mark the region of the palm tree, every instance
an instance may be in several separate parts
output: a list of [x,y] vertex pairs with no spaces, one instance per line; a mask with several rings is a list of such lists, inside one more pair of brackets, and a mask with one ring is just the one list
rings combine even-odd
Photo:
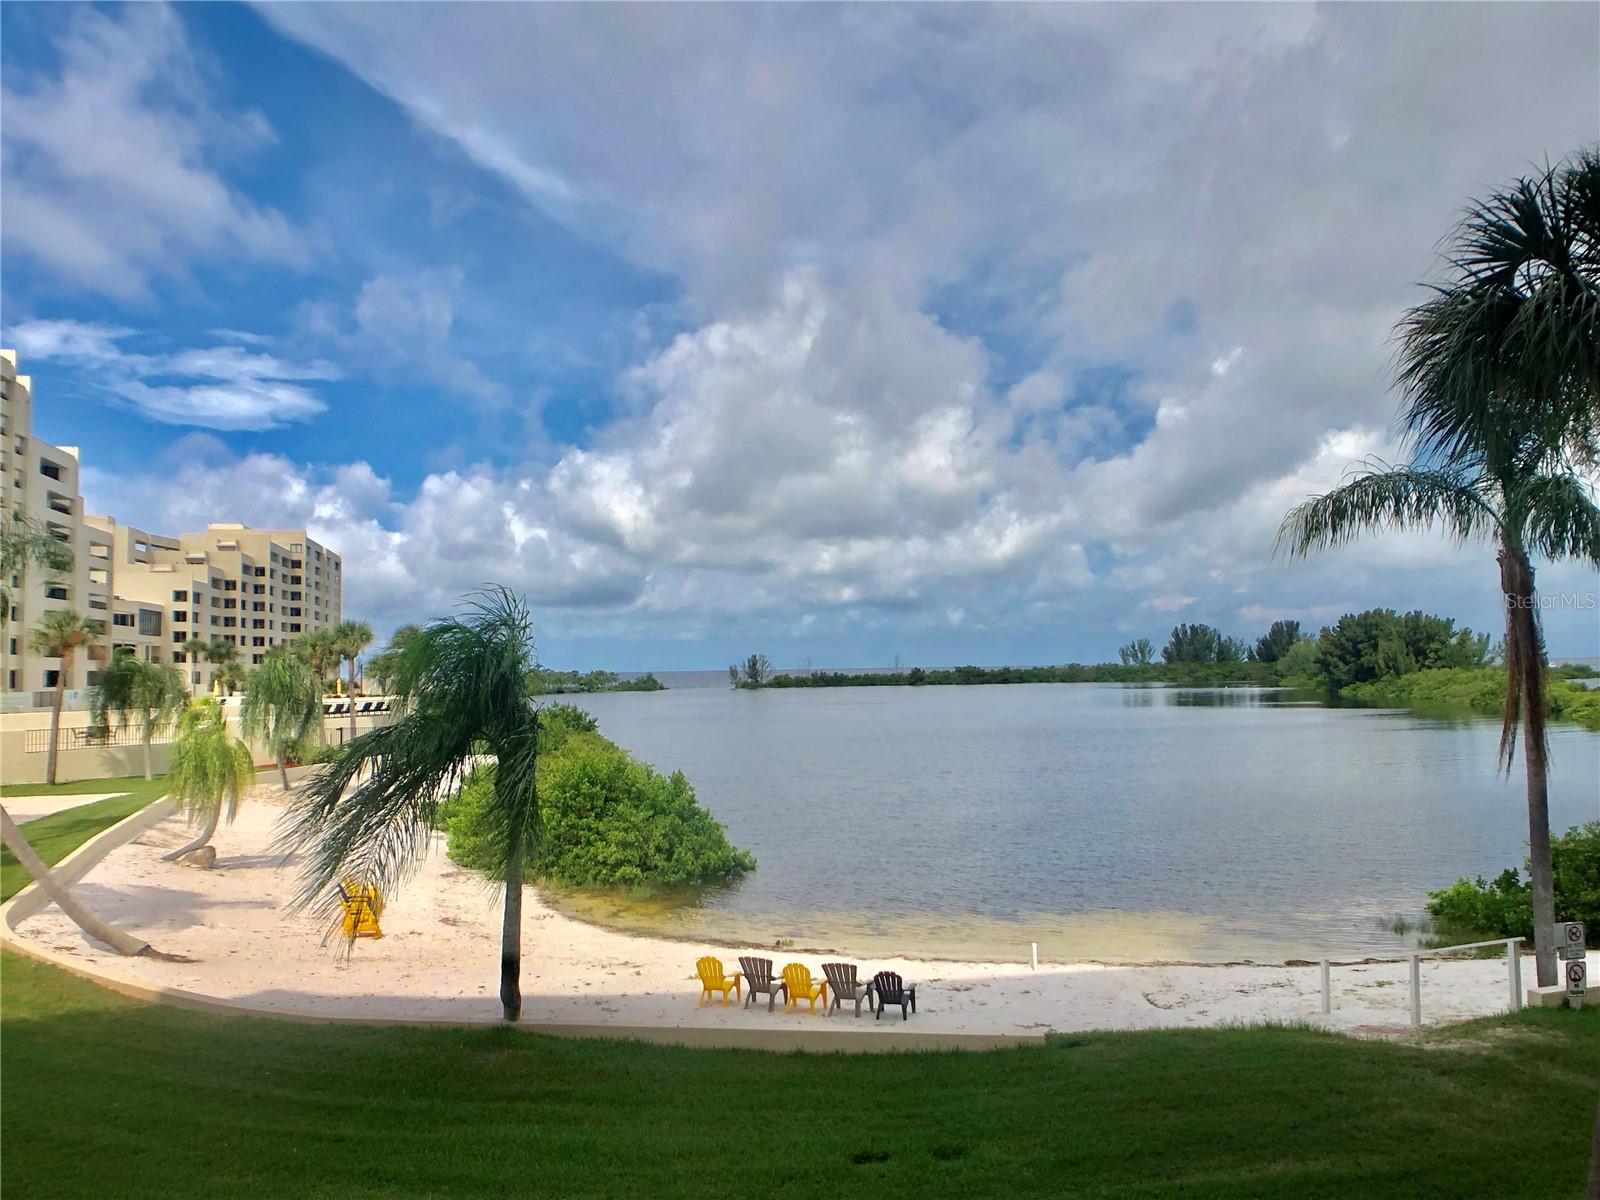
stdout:
[[203,652],[208,662],[218,669],[213,673],[212,688],[217,694],[221,694],[225,685],[230,695],[233,688],[227,684],[229,680],[235,680],[241,677],[238,670],[239,651],[237,645],[228,639],[218,637],[212,639],[206,646]]
[[1447,258],[1449,277],[1431,300],[1409,311],[1399,327],[1403,427],[1416,453],[1412,464],[1398,467],[1373,462],[1338,488],[1291,511],[1279,535],[1295,555],[1343,544],[1364,530],[1428,528],[1436,522],[1459,540],[1489,539],[1497,548],[1506,620],[1507,687],[1500,747],[1501,763],[1510,771],[1521,727],[1528,800],[1531,886],[1538,982],[1555,984],[1554,905],[1547,796],[1546,667],[1531,556],[1569,557],[1600,565],[1600,511],[1581,471],[1595,462],[1600,435],[1600,153],[1589,152],[1471,207],[1456,231]]
[[311,632],[292,643],[292,648],[311,668],[320,684],[325,686],[331,675],[337,684],[337,670],[341,657],[341,652],[335,638],[333,629],[324,629]]
[[[196,636],[191,636],[179,646],[179,650],[185,655],[187,661],[197,667],[202,659],[207,658],[211,643]],[[196,683],[195,677],[199,672],[191,668],[191,682],[189,688],[192,699]]]
[[222,815],[231,824],[239,801],[253,779],[253,761],[246,743],[229,736],[221,704],[209,697],[194,701],[183,714],[168,774],[169,794],[177,801],[191,823],[197,818],[205,822],[195,839],[163,856],[163,861],[173,861],[208,844]]
[[12,597],[10,587],[12,578],[25,576],[30,565],[41,567],[52,575],[71,570],[74,560],[71,548],[50,532],[47,526],[36,520],[19,514],[0,516],[0,627],[9,622]]
[[487,752],[497,760],[492,806],[496,848],[494,868],[505,871],[500,996],[505,1021],[520,1018],[521,914],[524,855],[537,830],[537,804],[534,787],[538,718],[528,681],[533,663],[530,614],[522,601],[504,588],[495,588],[469,596],[461,616],[433,621],[405,644],[394,686],[404,714],[392,724],[366,732],[347,744],[304,788],[286,815],[286,846],[311,847],[298,903],[333,911],[337,904],[336,885],[347,876],[386,889],[401,881],[428,845],[439,803],[459,787],[473,759]]
[[50,786],[56,783],[59,727],[66,679],[78,650],[90,645],[104,633],[104,623],[84,617],[71,610],[52,610],[44,613],[36,627],[29,634],[30,649],[44,657],[58,658],[60,662],[54,690],[45,783]]
[[151,744],[155,730],[170,723],[187,704],[188,697],[181,675],[174,666],[140,660],[130,650],[117,651],[102,674],[91,698],[94,724],[104,726],[110,712],[118,713],[120,726],[125,729],[135,716],[139,720],[143,754],[144,779],[153,779]]
[[261,663],[249,675],[240,714],[241,730],[245,736],[270,746],[278,768],[282,790],[290,790],[285,761],[287,756],[314,734],[320,736],[323,718],[321,681],[302,657],[279,647],[265,653]]
[[[371,626],[364,622],[351,620],[339,623],[332,631],[332,641],[342,658],[348,664],[349,695],[354,697],[356,689],[356,664],[359,657],[372,642],[374,637]],[[351,739],[356,736],[355,706],[351,703],[349,718],[349,731]]]
[[393,632],[385,649],[369,658],[366,667],[366,674],[377,681],[380,688],[387,692],[390,683],[396,676],[401,656],[406,644],[421,632],[421,627],[415,624],[406,624],[399,627]]
[[0,841],[17,859],[52,902],[89,937],[110,947],[117,953],[124,956],[159,955],[149,944],[116,928],[96,916],[80,903],[74,894],[60,883],[23,835],[4,807],[0,805]]

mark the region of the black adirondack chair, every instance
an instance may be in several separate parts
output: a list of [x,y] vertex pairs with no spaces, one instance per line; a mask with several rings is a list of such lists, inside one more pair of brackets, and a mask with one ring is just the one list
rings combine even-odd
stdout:
[[748,1007],[758,992],[763,992],[769,996],[769,1012],[773,1011],[775,999],[780,991],[786,993],[786,989],[781,977],[774,977],[773,963],[771,959],[748,956],[740,956],[739,961],[746,988],[745,1006]]
[[907,1020],[907,1013],[916,1011],[916,986],[906,984],[897,973],[885,971],[877,974],[874,978],[872,986],[877,998],[877,1010],[876,1019],[880,1019],[885,1008],[890,1005],[902,1007],[902,1021]]
[[854,963],[823,963],[823,971],[833,998],[826,1012],[829,1016],[846,1000],[853,1000],[855,1005],[855,1016],[860,1017],[862,1000],[866,998],[870,1010],[873,1006],[873,986],[859,982],[857,968]]

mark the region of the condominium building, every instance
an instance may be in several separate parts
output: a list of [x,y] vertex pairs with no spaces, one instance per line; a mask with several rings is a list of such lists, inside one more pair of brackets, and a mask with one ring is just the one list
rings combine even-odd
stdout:
[[[75,610],[87,616],[109,621],[111,594],[107,573],[96,570],[89,531],[82,519],[78,449],[53,445],[33,436],[31,378],[17,373],[14,351],[0,349],[0,443],[4,449],[0,485],[7,514],[26,519],[59,540],[72,552],[73,568],[53,575],[37,567],[8,578],[9,607],[0,634],[0,678],[9,692],[53,688],[62,666],[60,660],[39,658],[28,651],[28,633],[48,610]],[[66,687],[83,688],[102,663],[107,650],[100,645],[78,656],[67,671]]]
[[0,351],[0,385],[5,399],[0,419],[6,462],[3,482],[11,512],[38,522],[73,551],[74,568],[54,579],[36,566],[16,582],[4,630],[3,678],[7,694],[40,693],[55,686],[62,663],[30,652],[27,634],[45,610],[70,609],[105,623],[105,636],[68,668],[65,686],[70,690],[91,687],[114,650],[127,649],[145,660],[176,663],[194,688],[209,688],[220,665],[183,648],[191,639],[232,643],[239,664],[248,670],[270,649],[340,622],[342,615],[342,558],[300,529],[261,530],[234,523],[211,523],[204,531],[167,536],[139,529],[107,516],[83,515],[77,450],[50,445],[32,437],[32,381],[16,374],[14,351]]

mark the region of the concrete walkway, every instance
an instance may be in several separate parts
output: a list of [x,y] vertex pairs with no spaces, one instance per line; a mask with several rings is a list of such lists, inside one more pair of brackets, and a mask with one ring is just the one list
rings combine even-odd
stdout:
[[20,825],[39,818],[78,807],[129,794],[125,792],[110,793],[90,793],[63,795],[39,795],[6,797],[2,802],[14,821]]

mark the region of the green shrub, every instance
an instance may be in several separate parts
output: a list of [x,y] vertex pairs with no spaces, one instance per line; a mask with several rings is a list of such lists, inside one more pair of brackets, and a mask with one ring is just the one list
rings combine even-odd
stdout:
[[[1410,707],[1464,708],[1497,715],[1503,711],[1506,677],[1504,667],[1426,669],[1402,676],[1345,686],[1338,695],[1362,703]],[[1547,709],[1553,719],[1572,721],[1600,730],[1600,692],[1562,678],[1551,677],[1547,687]]]
[[[1533,938],[1533,922],[1530,887],[1513,867],[1491,880],[1462,878],[1449,888],[1429,893],[1428,912],[1441,928],[1453,934]],[[1559,921],[1583,921],[1590,946],[1600,946],[1600,820],[1572,829],[1551,840],[1556,916]]]
[[[537,845],[527,855],[528,877],[544,882],[585,886],[681,885],[733,878],[755,868],[754,857],[730,845],[723,826],[698,804],[691,786],[680,772],[665,777],[594,732],[567,732],[558,747],[542,754],[536,777],[542,828]],[[494,766],[476,769],[447,811],[448,855],[460,865],[498,875],[494,834],[484,816],[494,783]]]

